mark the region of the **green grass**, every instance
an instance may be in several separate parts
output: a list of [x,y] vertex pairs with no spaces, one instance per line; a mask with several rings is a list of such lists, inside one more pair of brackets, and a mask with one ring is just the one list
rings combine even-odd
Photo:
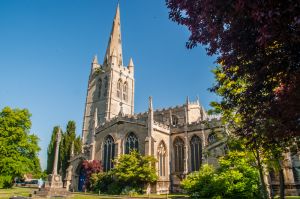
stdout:
[[0,189],[0,199],[7,199],[12,196],[24,196],[28,197],[29,195],[30,194],[31,194],[33,190],[37,190],[36,189],[30,188],[14,187],[13,188],[7,189]]
[[[99,194],[101,195],[86,193],[87,194],[76,192],[78,193],[73,193],[72,195],[74,199],[97,199],[95,198],[101,199],[114,199],[127,198],[130,196],[126,195],[113,195]],[[160,195],[155,194],[152,194],[148,195],[136,195],[129,197],[132,198],[147,198],[162,199],[166,199],[167,197],[167,195],[164,194]],[[188,196],[183,194],[172,194],[168,195],[168,196],[169,199],[183,198],[188,198]]]

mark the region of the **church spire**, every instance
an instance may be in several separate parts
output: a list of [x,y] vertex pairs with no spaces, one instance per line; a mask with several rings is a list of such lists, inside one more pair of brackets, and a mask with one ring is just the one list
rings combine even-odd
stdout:
[[113,61],[111,60],[116,60],[116,63],[113,64],[119,65],[117,66],[123,65],[122,48],[121,33],[120,13],[119,3],[118,3],[115,16],[114,19],[110,36],[104,59],[104,66],[105,64],[109,64]]

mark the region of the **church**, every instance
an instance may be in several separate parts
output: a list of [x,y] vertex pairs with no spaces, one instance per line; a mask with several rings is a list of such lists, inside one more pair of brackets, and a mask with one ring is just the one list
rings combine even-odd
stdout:
[[152,104],[152,97],[149,97],[148,104],[148,111],[143,113],[134,113],[134,106],[135,83],[134,76],[134,63],[132,58],[127,65],[123,64],[120,13],[120,9],[118,4],[113,22],[103,63],[99,63],[96,55],[91,64],[91,68],[89,77],[83,122],[82,137],[83,146],[82,153],[71,158],[69,167],[67,173],[66,183],[67,189],[81,192],[84,180],[81,175],[81,164],[83,160],[99,160],[103,165],[104,171],[107,171],[114,167],[112,160],[121,154],[126,154],[135,149],[140,153],[144,155],[152,155],[157,159],[156,168],[159,178],[157,182],[151,186],[151,193],[163,193],[176,192],[180,191],[180,182],[188,174],[193,171],[199,170],[201,164],[207,163],[216,165],[218,157],[224,155],[227,149],[226,142],[228,136],[226,129],[222,124],[219,117],[215,116],[208,116],[205,110],[201,105],[198,98],[196,101],[191,101],[187,97],[184,103],[175,107],[166,108],[156,111]]

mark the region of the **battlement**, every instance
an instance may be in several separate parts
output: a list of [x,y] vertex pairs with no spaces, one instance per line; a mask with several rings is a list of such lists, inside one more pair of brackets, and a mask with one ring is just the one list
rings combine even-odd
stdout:
[[96,127],[96,132],[98,132],[106,128],[107,128],[116,123],[121,122],[134,123],[142,125],[146,125],[146,121],[136,117],[135,115],[128,115],[122,116],[118,115],[120,116],[116,116],[110,120],[104,123],[103,123]]

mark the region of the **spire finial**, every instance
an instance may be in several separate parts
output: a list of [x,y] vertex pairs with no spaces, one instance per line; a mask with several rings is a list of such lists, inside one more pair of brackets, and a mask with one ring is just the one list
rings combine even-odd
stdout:
[[189,96],[187,96],[186,99],[186,104],[190,104]]
[[98,64],[98,60],[97,55],[94,55],[93,62],[91,63],[95,64]]
[[116,13],[114,18],[111,32],[110,37],[107,48],[104,60],[104,63],[108,63],[109,64],[111,60],[110,59],[112,55],[112,54],[114,50],[117,57],[117,60],[119,65],[123,65],[122,49],[121,36],[121,28],[120,15],[120,11],[119,2],[118,2],[116,10]]
[[134,64],[132,59],[131,57],[128,65],[128,67],[134,67]]
[[149,96],[149,110],[153,110],[152,97],[153,96]]

